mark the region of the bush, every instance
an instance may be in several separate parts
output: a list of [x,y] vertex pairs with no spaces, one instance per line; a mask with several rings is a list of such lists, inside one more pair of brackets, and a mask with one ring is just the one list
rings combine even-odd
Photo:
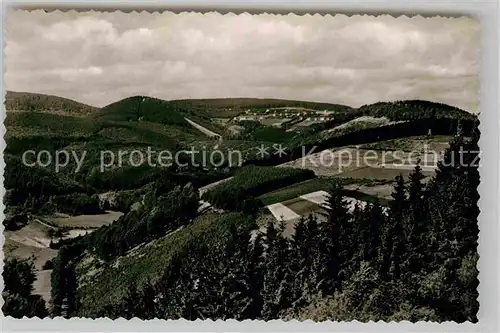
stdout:
[[50,259],[46,261],[42,267],[42,270],[49,270],[53,269],[54,265],[53,266],[53,261]]
[[28,221],[28,217],[26,213],[24,212],[19,212],[21,213],[13,214],[6,214],[4,221],[2,222],[5,228],[5,230],[14,231],[20,229],[25,225],[26,225]]

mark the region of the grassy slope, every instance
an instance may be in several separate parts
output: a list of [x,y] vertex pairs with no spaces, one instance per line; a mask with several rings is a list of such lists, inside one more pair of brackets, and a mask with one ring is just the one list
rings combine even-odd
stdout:
[[[330,189],[334,177],[318,177],[313,179],[288,186],[262,195],[257,198],[261,201],[263,205],[269,205],[289,200],[308,193],[322,190],[326,191]],[[392,180],[383,180],[359,179],[345,178],[340,180],[342,185],[357,184],[371,186],[392,182]]]
[[98,108],[68,99],[56,96],[35,93],[19,92],[7,91],[6,95],[5,104],[7,111],[29,111],[52,112],[59,112],[72,115],[86,116],[97,112]]
[[37,112],[7,113],[5,121],[5,125],[7,129],[7,137],[26,137],[39,135],[42,136],[90,136],[97,129],[98,123],[94,122],[91,119],[67,115],[46,113],[35,111]]
[[[203,134],[189,126],[185,128],[173,125],[166,125],[144,121],[140,122],[113,121],[38,112],[8,113],[5,123],[7,130],[6,140],[12,144],[6,148],[11,153],[21,153],[25,149],[34,149],[40,147],[61,148],[70,145],[86,143],[93,145],[99,144],[129,147],[134,144],[171,148],[183,143],[187,144],[205,138]],[[56,141],[61,141],[59,146],[55,147]],[[46,140],[47,145],[43,145]]]
[[[239,227],[249,230],[254,227],[251,220],[235,213],[230,213],[223,215],[209,214],[201,216],[187,226],[171,234],[131,251],[128,255],[120,258],[95,271],[96,267],[87,260],[83,259],[77,267],[77,274],[79,278],[79,285],[78,294],[81,301],[79,316],[87,316],[97,312],[107,305],[119,302],[129,287],[140,286],[144,283],[154,281],[160,277],[170,267],[171,261],[176,255],[185,255],[185,251],[188,247],[203,243],[211,247],[219,247],[229,241],[229,227],[231,223],[240,223]],[[97,273],[92,276],[92,272]]]
[[467,112],[456,107],[440,103],[421,100],[404,100],[406,101],[384,102],[380,102],[363,106],[354,111],[366,116],[381,117],[386,117],[392,120],[409,120],[423,118],[453,118],[474,119],[475,116]]
[[[13,183],[26,180],[25,176],[21,176],[16,170],[23,166],[20,158],[25,151],[30,150],[37,152],[44,150],[51,151],[53,157],[56,150],[64,150],[81,158],[86,151],[83,165],[78,173],[74,172],[77,166],[72,154],[69,164],[61,169],[58,175],[54,173],[54,164],[50,165],[44,170],[56,179],[66,176],[80,184],[87,178],[93,168],[99,168],[101,152],[109,150],[115,153],[115,166],[117,162],[118,151],[130,152],[134,150],[141,150],[147,157],[147,147],[151,147],[153,152],[168,150],[173,154],[180,149],[207,138],[193,127],[183,128],[176,126],[145,122],[97,121],[91,118],[71,116],[38,112],[24,112],[22,113],[8,113],[5,123],[7,130],[6,140],[7,144],[5,152],[7,156],[18,158],[7,160],[7,169],[13,171],[6,173],[6,183]],[[135,168],[137,172],[134,181],[143,175],[154,174],[153,170],[141,168]],[[45,186],[53,187],[47,178],[40,178]],[[126,154],[123,164],[127,164],[131,158]],[[152,161],[157,164],[157,159]]]
[[142,96],[134,96],[116,102],[106,106],[99,111],[96,115],[97,119],[104,120],[125,121],[130,122],[147,121],[167,125],[177,126],[183,128],[189,128],[193,127],[185,120],[185,117],[217,133],[221,132],[221,128],[211,121],[210,117],[201,110],[194,110],[188,106],[181,103],[176,103],[154,98]]

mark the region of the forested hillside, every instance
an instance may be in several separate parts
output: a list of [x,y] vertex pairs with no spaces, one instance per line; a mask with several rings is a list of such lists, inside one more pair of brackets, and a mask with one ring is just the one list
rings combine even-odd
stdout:
[[411,120],[423,118],[435,118],[474,119],[475,116],[465,111],[455,107],[440,103],[420,100],[404,100],[406,101],[386,102],[381,102],[362,106],[358,109],[361,114],[377,117],[386,117],[393,121],[406,120]]
[[6,91],[5,106],[8,111],[30,111],[49,112],[62,113],[81,116],[85,116],[93,114],[97,112],[98,108],[68,99],[56,96],[34,93]]
[[[225,99],[169,101],[135,95],[88,114],[49,112],[39,109],[8,112],[6,120],[5,180],[6,230],[8,260],[22,253],[45,253],[35,270],[31,263],[12,261],[8,265],[9,286],[4,293],[4,312],[11,315],[82,317],[189,319],[233,319],[394,320],[477,321],[477,286],[478,146],[477,117],[450,106],[424,101],[382,102],[355,109],[332,104],[261,99]],[[304,151],[343,148],[362,155],[371,145],[390,152],[403,146],[412,151],[418,141],[448,147],[435,172],[426,165],[403,169],[359,166],[318,176],[315,168],[276,165],[304,158]],[[251,108],[264,113],[270,108],[307,108],[333,111],[332,119],[296,130],[254,120],[236,121],[233,114]],[[112,163],[100,170],[101,152],[136,151],[143,154],[149,149],[182,152],[179,165],[135,165],[126,156],[122,165]],[[69,151],[84,158],[80,166],[73,159],[59,171],[52,165],[28,167],[21,160],[26,150]],[[200,164],[204,159],[184,152],[192,147],[209,152],[224,149],[221,160],[233,149],[244,151],[242,165]],[[18,288],[15,276],[33,286],[33,275],[42,272],[50,277],[49,303],[44,304],[31,287]],[[341,131],[331,130],[360,117],[384,118],[374,126],[350,126]],[[222,136],[211,138],[185,119],[188,119]],[[213,120],[222,114],[231,114],[226,126]],[[287,148],[281,157],[273,151],[278,144]],[[256,155],[256,147],[268,147],[268,154]],[[108,214],[117,214],[115,220],[103,221]],[[326,202],[320,200],[321,191],[327,191]],[[36,161],[36,155],[30,155],[28,162]],[[272,209],[284,214],[279,219]]]
[[216,132],[220,132],[221,129],[211,121],[209,116],[205,114],[204,110],[194,110],[184,103],[175,103],[155,98],[143,96],[134,96],[113,103],[102,108],[95,116],[101,120],[126,121],[143,121],[168,125],[179,126],[185,128],[192,128],[186,120],[186,117]]

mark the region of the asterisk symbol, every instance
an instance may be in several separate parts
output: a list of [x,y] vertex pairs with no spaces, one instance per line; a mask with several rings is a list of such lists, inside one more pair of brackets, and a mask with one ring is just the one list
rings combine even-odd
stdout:
[[285,146],[284,148],[282,144],[273,144],[273,149],[275,150],[274,154],[279,156],[280,158],[284,155],[287,155],[286,151],[286,147]]
[[262,144],[261,145],[261,146],[256,148],[257,150],[257,154],[256,152],[257,157],[262,158],[269,155],[268,149],[270,148],[268,147],[267,147]]

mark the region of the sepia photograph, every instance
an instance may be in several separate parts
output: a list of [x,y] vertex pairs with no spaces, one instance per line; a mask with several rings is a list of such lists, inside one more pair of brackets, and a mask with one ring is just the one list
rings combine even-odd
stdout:
[[478,241],[480,140],[479,113],[480,23],[473,17],[240,13],[81,11],[12,10],[5,13],[4,31],[5,141],[3,248],[3,314],[14,318],[33,317],[217,320],[380,321],[473,322],[478,322]]

